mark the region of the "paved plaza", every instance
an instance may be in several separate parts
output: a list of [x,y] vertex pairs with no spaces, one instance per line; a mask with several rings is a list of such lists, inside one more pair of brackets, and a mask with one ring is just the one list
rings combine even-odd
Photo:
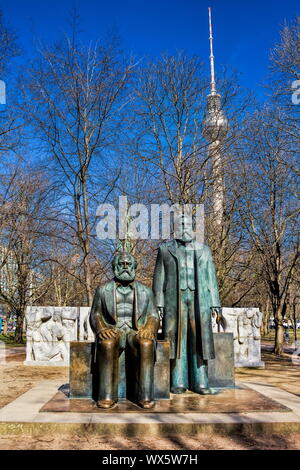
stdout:
[[[180,412],[167,412],[158,406],[156,412],[141,412],[133,409],[121,413],[113,410],[102,413],[97,410],[83,411],[89,400],[82,400],[78,412],[73,408],[51,411],[51,407],[68,403],[64,393],[58,390],[62,385],[67,383],[67,368],[44,368],[23,366],[20,355],[10,356],[6,364],[0,366],[5,377],[0,389],[3,393],[5,388],[6,402],[2,399],[0,413],[0,448],[8,448],[15,439],[17,448],[59,448],[74,448],[76,441],[79,447],[86,444],[90,448],[121,448],[124,443],[138,435],[147,435],[146,441],[141,440],[134,448],[157,448],[161,445],[171,449],[198,448],[247,448],[259,445],[267,435],[271,438],[263,444],[272,448],[288,447],[299,448],[300,424],[300,373],[299,366],[293,365],[289,356],[278,359],[265,351],[266,370],[238,369],[237,374],[237,390],[224,390],[223,395],[215,396],[208,407],[204,404],[208,397],[198,397],[202,404],[196,411]],[[17,384],[12,375],[19,370],[19,382],[23,384],[15,397],[13,391],[17,389]],[[209,435],[214,437],[210,444],[205,437]],[[249,439],[257,442],[250,446]],[[247,405],[247,393],[251,400]],[[11,390],[10,398],[6,394]],[[240,403],[240,411],[236,408]],[[188,439],[189,447],[185,447]]]

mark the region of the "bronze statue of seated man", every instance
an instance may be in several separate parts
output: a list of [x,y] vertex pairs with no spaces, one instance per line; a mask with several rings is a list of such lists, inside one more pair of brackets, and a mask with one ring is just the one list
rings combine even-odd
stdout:
[[114,280],[96,289],[90,316],[90,324],[96,336],[97,355],[99,368],[99,393],[97,407],[108,409],[114,406],[118,399],[119,357],[122,352],[128,348],[132,357],[137,359],[131,365],[137,368],[136,372],[138,403],[142,408],[148,409],[154,407],[154,376],[155,344],[159,323],[159,316],[155,307],[151,289],[136,281],[135,276],[137,261],[131,254],[123,253],[115,256],[112,263],[114,274]]

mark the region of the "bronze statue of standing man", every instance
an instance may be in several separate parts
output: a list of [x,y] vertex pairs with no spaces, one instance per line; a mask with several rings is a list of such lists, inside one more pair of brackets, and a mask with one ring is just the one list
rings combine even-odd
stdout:
[[210,394],[215,393],[209,388],[208,379],[208,361],[215,358],[212,324],[212,313],[220,308],[220,303],[215,268],[209,246],[196,242],[192,227],[192,221],[190,216],[182,215],[177,220],[177,238],[169,242],[165,242],[159,247],[154,276],[153,288],[156,300],[156,304],[163,317],[162,325],[164,338],[170,340],[171,352],[171,392],[177,394],[183,393],[188,389],[200,394]]

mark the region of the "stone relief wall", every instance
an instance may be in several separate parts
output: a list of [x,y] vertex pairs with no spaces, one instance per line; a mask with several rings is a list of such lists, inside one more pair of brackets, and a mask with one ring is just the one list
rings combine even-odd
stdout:
[[[89,323],[90,307],[28,307],[26,315],[26,332],[27,336],[26,365],[69,365],[69,341],[94,341],[94,336]],[[261,342],[260,329],[262,322],[262,315],[258,308],[222,308],[222,317],[219,325],[213,320],[213,332],[223,331],[227,333],[233,333],[234,339],[235,367],[263,367],[265,363],[261,362]]]
[[28,307],[26,314],[26,333],[27,337],[26,358],[25,365],[69,365],[69,341],[77,340],[78,336],[77,330],[78,326],[79,307]]
[[262,313],[257,308],[221,308],[221,320],[218,326],[215,318],[213,322],[213,328],[214,332],[223,331],[229,333],[233,333],[234,339],[235,367],[264,367],[264,364],[261,360],[261,337],[260,330],[262,323]]

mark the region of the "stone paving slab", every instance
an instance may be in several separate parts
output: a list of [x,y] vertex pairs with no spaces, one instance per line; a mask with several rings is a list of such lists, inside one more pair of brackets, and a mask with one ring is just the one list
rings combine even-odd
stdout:
[[270,397],[275,401],[291,409],[294,413],[300,417],[300,399],[298,396],[273,386],[269,384],[265,384],[257,382],[247,382],[247,385],[254,390],[266,396]]
[[257,382],[248,382],[239,385],[256,391],[290,409],[292,411],[282,412],[227,413],[112,413],[100,414],[94,413],[56,413],[52,412],[44,413],[38,412],[54,395],[62,384],[57,381],[45,381],[34,387],[0,410],[0,434],[19,433],[49,434],[49,432],[62,433],[70,432],[112,434],[135,435],[146,431],[152,435],[160,435],[174,433],[180,433],[190,435],[194,435],[201,432],[211,432],[227,433],[240,431],[261,432],[300,432],[300,398],[292,394],[275,387]]

